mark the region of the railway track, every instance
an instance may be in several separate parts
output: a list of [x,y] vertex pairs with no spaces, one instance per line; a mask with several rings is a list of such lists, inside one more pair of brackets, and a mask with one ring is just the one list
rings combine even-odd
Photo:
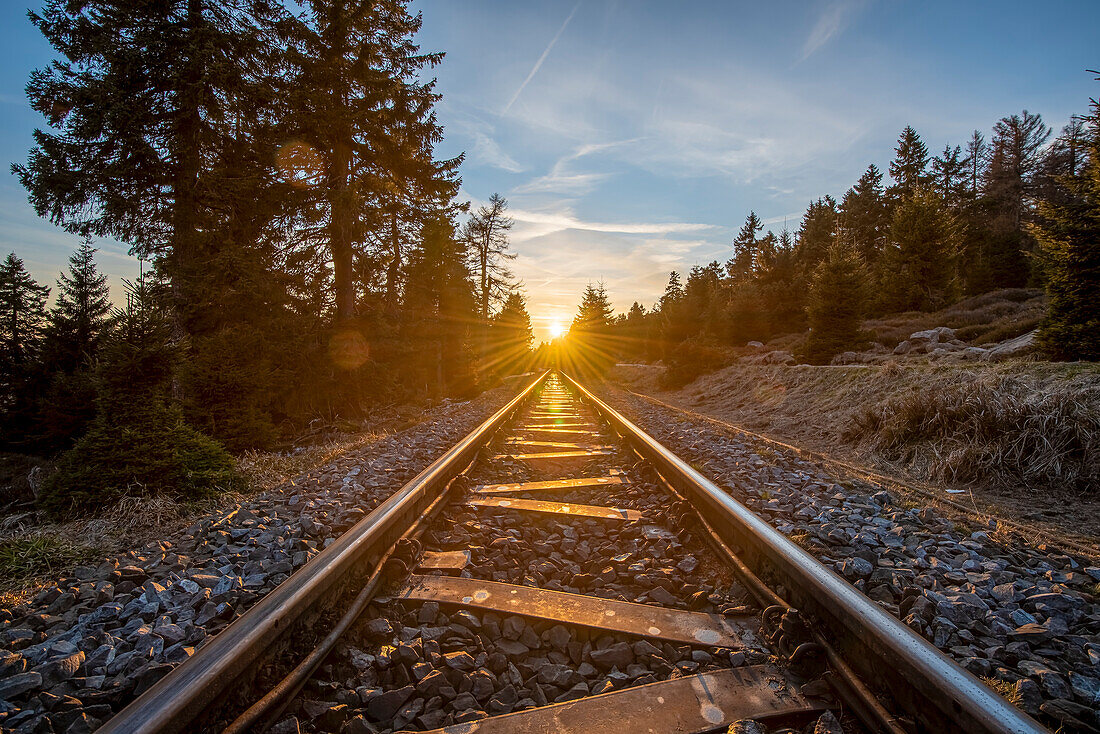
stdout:
[[626,420],[566,374],[542,374],[506,406],[104,726],[102,732],[388,732],[712,732],[749,720],[761,723],[759,731],[980,732],[1039,732],[1046,731]]

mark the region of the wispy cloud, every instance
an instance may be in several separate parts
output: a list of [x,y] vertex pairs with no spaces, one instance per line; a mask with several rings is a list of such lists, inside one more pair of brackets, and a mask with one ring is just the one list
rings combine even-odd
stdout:
[[[510,215],[518,222],[537,226],[533,229],[540,230],[538,234],[529,234],[524,240],[562,230],[580,230],[594,232],[625,234],[669,234],[701,231],[711,229],[714,225],[702,223],[678,222],[621,222],[617,223],[585,221],[576,217],[567,209],[556,211],[535,211],[515,209],[510,211]],[[513,240],[520,241],[520,236],[515,236]]]
[[470,157],[476,162],[491,166],[512,173],[520,173],[526,169],[504,150],[496,140],[494,127],[485,121],[471,117],[464,117],[456,120],[450,124],[450,129],[469,138],[471,146],[469,153]]
[[575,6],[536,62],[527,76],[513,95],[505,107],[503,112],[507,113],[527,85],[539,70],[551,51],[579,8],[581,3],[579,2]]
[[812,29],[803,46],[800,61],[803,61],[818,50],[847,27],[855,13],[865,4],[863,0],[835,0],[825,8]]
[[577,196],[588,193],[601,182],[609,178],[611,174],[604,172],[582,172],[572,170],[574,163],[582,158],[637,142],[638,138],[633,139],[587,144],[578,147],[568,154],[558,159],[547,174],[533,179],[513,189],[514,193],[520,194],[543,193],[552,193]]

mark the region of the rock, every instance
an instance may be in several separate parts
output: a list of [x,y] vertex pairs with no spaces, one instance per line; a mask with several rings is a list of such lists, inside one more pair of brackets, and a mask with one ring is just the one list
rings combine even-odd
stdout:
[[404,705],[415,694],[415,689],[410,685],[402,688],[384,692],[373,697],[367,702],[366,709],[368,717],[374,721],[382,722],[391,720]]
[[14,675],[4,679],[0,679],[0,700],[12,700],[28,691],[42,687],[43,679],[41,673],[34,671]]
[[1095,728],[1088,726],[1085,722],[1094,715],[1093,710],[1089,708],[1064,699],[1055,699],[1041,703],[1040,710],[1044,713],[1059,721],[1064,726],[1076,731],[1086,732],[1090,731],[1095,732]]
[[754,720],[748,719],[744,719],[731,723],[727,730],[727,734],[768,734],[768,730],[766,726]]
[[777,350],[768,353],[763,356],[763,360],[765,364],[772,364],[791,365],[796,364],[796,360],[790,352],[781,350]]
[[950,328],[941,326],[926,330],[915,332],[911,334],[908,341],[915,345],[936,344],[949,341],[955,338],[955,330]]
[[1073,671],[1069,673],[1069,683],[1070,687],[1078,701],[1089,706],[1095,706],[1100,705],[1100,679],[1092,677]]
[[1013,339],[1004,341],[990,348],[982,357],[984,361],[998,362],[1026,356],[1038,350],[1037,329]]
[[860,557],[853,557],[844,561],[841,565],[840,572],[848,579],[864,578],[870,575],[875,569],[870,562]]
[[1043,700],[1041,691],[1037,683],[1029,678],[1024,678],[1016,682],[1014,690],[1014,697],[1020,707],[1025,711],[1034,715],[1038,713]]
[[617,667],[623,669],[633,661],[634,657],[631,647],[627,642],[619,642],[601,650],[593,650],[591,656],[592,660],[595,664],[605,668]]
[[908,340],[904,340],[897,345],[896,346],[893,351],[893,354],[898,355],[903,355],[907,354],[912,350],[913,346],[912,342]]

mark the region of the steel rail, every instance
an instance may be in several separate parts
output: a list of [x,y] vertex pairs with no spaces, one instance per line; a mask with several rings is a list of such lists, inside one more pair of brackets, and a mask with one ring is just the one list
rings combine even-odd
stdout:
[[814,558],[592,393],[569,374],[559,374],[652,463],[668,482],[687,495],[706,520],[755,572],[785,586],[787,601],[823,627],[829,642],[843,653],[844,660],[865,680],[888,693],[897,707],[913,718],[920,730],[940,734],[947,731],[962,734],[1043,734],[1049,731],[980,681]]
[[550,372],[545,370],[512,400],[327,547],[184,662],[100,727],[97,734],[168,734],[199,729],[212,703],[233,692],[236,685],[256,670],[257,664],[297,623],[335,594],[352,589],[357,581],[373,570],[385,553],[444,489],[451,478],[467,466],[488,438],[530,397]]

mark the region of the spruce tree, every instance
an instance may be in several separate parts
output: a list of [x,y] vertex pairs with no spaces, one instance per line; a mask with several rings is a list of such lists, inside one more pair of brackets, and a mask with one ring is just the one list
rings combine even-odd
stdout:
[[307,0],[302,18],[291,21],[289,107],[304,143],[321,157],[320,186],[312,187],[325,241],[330,250],[337,321],[347,323],[358,313],[358,299],[365,284],[357,276],[358,261],[371,261],[370,242],[381,243],[386,261],[394,266],[388,288],[395,296],[396,280],[403,257],[402,222],[415,231],[421,219],[448,207],[459,186],[455,171],[462,159],[436,160],[433,149],[443,136],[433,107],[440,98],[426,72],[441,62],[443,53],[423,53],[413,39],[423,23],[420,14],[410,14],[407,0],[349,4],[340,0]]
[[492,370],[501,374],[511,374],[525,371],[530,366],[531,347],[534,340],[530,317],[527,311],[524,296],[517,290],[513,290],[507,296],[501,309],[493,318],[490,330],[490,340],[489,365]]
[[900,135],[895,150],[895,156],[889,167],[889,172],[895,183],[890,187],[889,194],[894,201],[900,201],[912,195],[919,188],[923,187],[928,181],[927,169],[929,162],[929,156],[927,148],[914,128],[907,126]]
[[187,425],[171,396],[172,375],[179,360],[179,348],[167,310],[159,304],[166,298],[145,280],[128,285],[128,305],[114,314],[117,325],[103,344],[96,374],[96,417],[87,433],[59,459],[57,472],[44,485],[38,501],[42,508],[54,515],[65,516],[102,509],[125,496],[165,495],[180,500],[191,500],[237,486],[240,480],[231,458],[219,444]]
[[956,294],[956,264],[959,245],[958,220],[947,210],[940,198],[926,189],[917,189],[895,208],[890,228],[887,249],[882,259],[879,279],[883,304],[887,309],[899,311],[910,310],[933,311],[948,305]]
[[826,257],[816,268],[810,281],[807,314],[810,329],[806,344],[806,360],[813,364],[826,364],[838,353],[859,348],[861,319],[864,313],[868,275],[865,263],[856,251],[842,243],[836,243],[829,251]]
[[568,363],[578,372],[585,375],[602,375],[614,362],[616,357],[614,345],[611,336],[614,313],[603,283],[586,286],[578,311],[571,324],[568,334]]
[[69,259],[69,272],[59,274],[57,300],[50,312],[45,344],[47,369],[69,372],[78,369],[94,359],[100,343],[108,328],[111,305],[107,276],[99,273],[94,260],[95,249],[86,239]]
[[932,170],[930,178],[932,188],[941,198],[949,209],[958,210],[966,200],[968,191],[968,172],[971,164],[962,154],[961,146],[945,146],[943,153],[932,160]]
[[11,252],[0,266],[0,443],[11,445],[26,444],[34,420],[36,395],[43,381],[39,358],[47,320],[45,305],[50,288],[37,284],[26,270],[23,261]]
[[834,242],[837,235],[838,214],[836,200],[827,195],[811,203],[803,217],[797,237],[796,255],[800,265],[807,277],[824,257]]
[[874,164],[870,164],[857,183],[846,193],[839,209],[841,228],[841,237],[844,242],[861,254],[867,263],[875,263],[883,249],[888,221],[888,210],[882,183],[883,175]]
[[49,382],[38,400],[37,439],[50,448],[67,445],[85,431],[95,414],[94,368],[100,345],[109,328],[111,307],[107,277],[97,272],[94,256],[95,250],[86,239],[69,259],[69,272],[59,275],[57,300],[50,312],[43,345],[43,371]]
[[508,250],[508,233],[514,225],[514,220],[507,216],[507,200],[497,192],[490,196],[488,204],[480,207],[472,214],[463,227],[462,237],[470,249],[470,266],[476,277],[480,319],[484,324],[488,323],[494,305],[503,301],[511,291],[513,276],[506,263],[517,256]]
[[1037,222],[1029,228],[1037,240],[1046,278],[1046,288],[1049,299],[1048,313],[1040,328],[1040,341],[1053,358],[1061,360],[1100,360],[1100,102],[1093,100],[1091,113],[1081,134],[1086,152],[1075,174],[1068,173],[1059,179],[1065,191],[1063,195],[1037,203]]
[[752,276],[755,262],[758,242],[757,235],[763,228],[763,224],[754,211],[751,211],[733,243],[734,256],[727,263],[726,268],[729,275],[736,281],[747,279]]

